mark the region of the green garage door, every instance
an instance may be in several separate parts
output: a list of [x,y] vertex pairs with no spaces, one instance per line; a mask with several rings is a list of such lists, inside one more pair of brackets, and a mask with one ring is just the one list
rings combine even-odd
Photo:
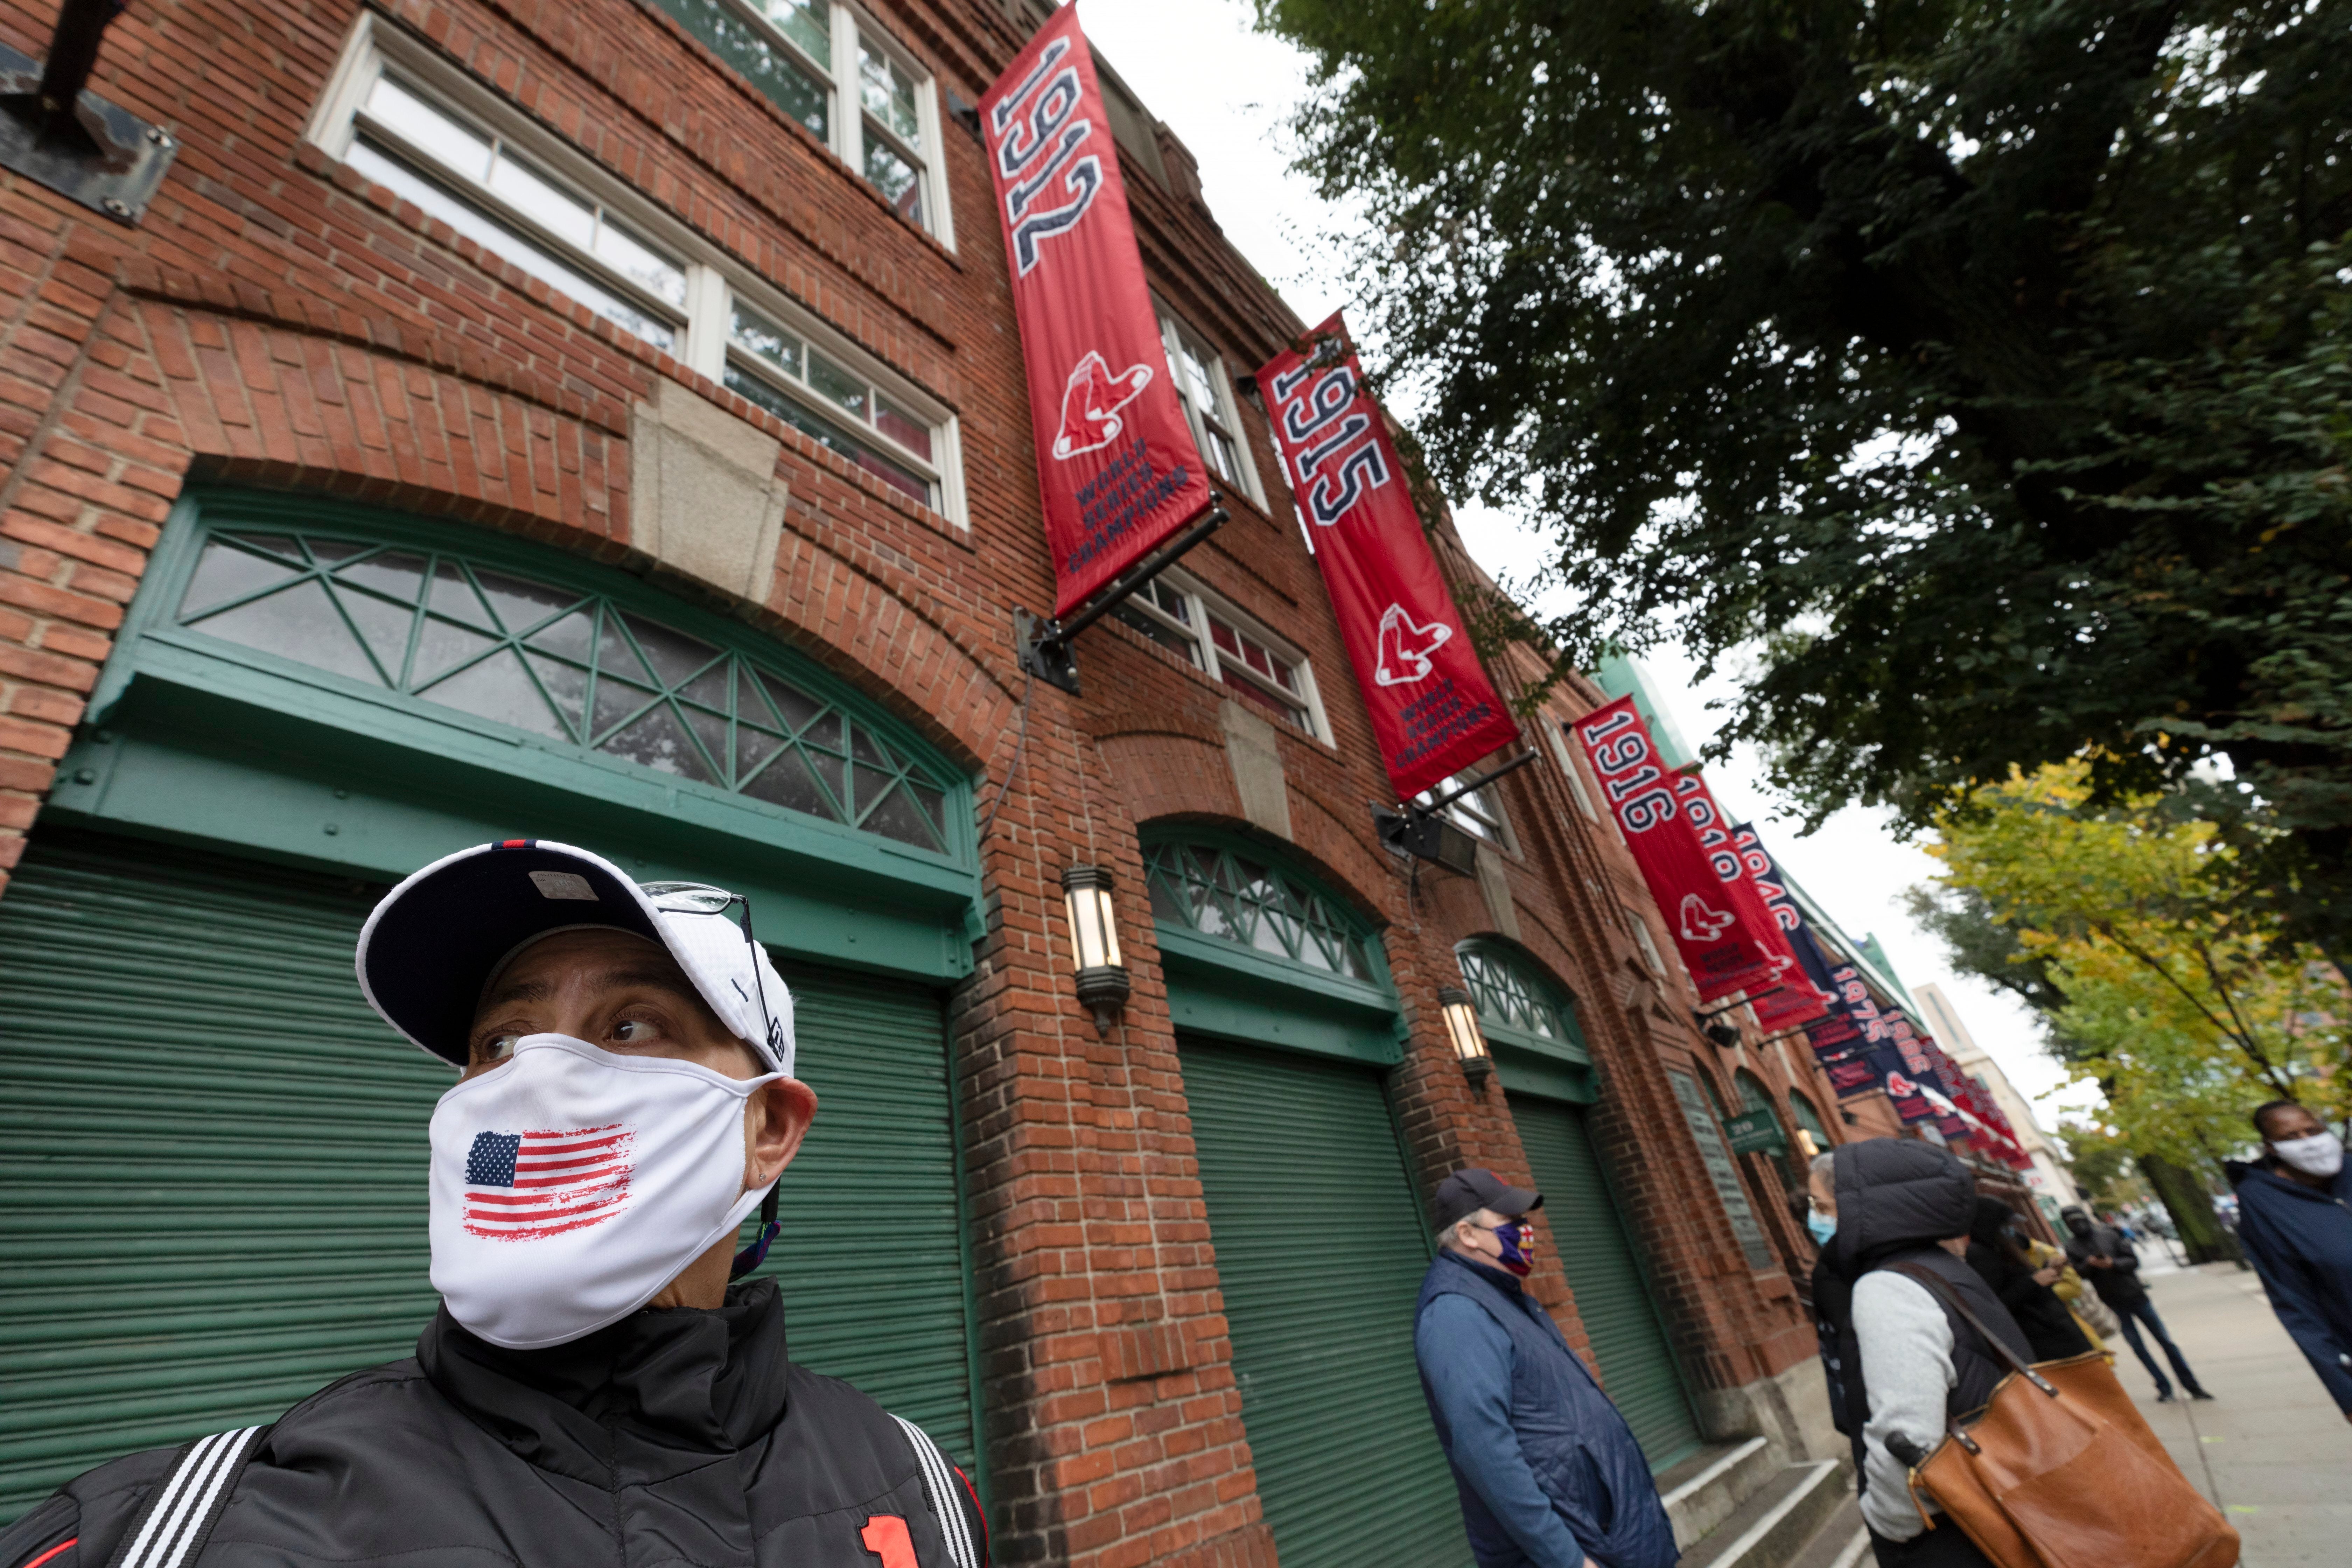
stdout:
[[1570,1103],[1514,1094],[1508,1101],[1535,1182],[1546,1199],[1544,1210],[1607,1391],[1633,1429],[1654,1471],[1663,1469],[1696,1450],[1701,1442],[1660,1321],[1646,1290],[1629,1240],[1585,1131],[1580,1110]]
[[1438,1568],[1470,1561],[1454,1486],[1430,1422],[1412,1354],[1413,1308],[1430,1255],[1428,1231],[1402,1163],[1378,1074],[1359,1067],[1183,1039],[1181,1068],[1259,1490],[1284,1568],[1359,1568],[1377,1563]]
[[[378,888],[136,841],[43,831],[0,900],[0,1522],[13,1518],[66,1478],[115,1455],[274,1415],[346,1371],[407,1355],[436,1302],[427,1284],[424,1171],[426,1120],[450,1073],[388,1032],[361,1001],[352,972],[352,942]],[[940,1008],[930,994],[786,962],[798,1003],[803,1068],[824,1109],[787,1182],[780,1257],[796,1359],[848,1376],[969,1458],[973,1427],[953,1139]],[[887,1194],[900,1287],[885,1297],[788,1255],[796,1233],[872,1210],[876,1193]]]

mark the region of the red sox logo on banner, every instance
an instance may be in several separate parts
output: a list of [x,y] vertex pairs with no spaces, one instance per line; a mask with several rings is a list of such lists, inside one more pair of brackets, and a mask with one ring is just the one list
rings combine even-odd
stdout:
[[1056,578],[1055,616],[1066,616],[1207,509],[1210,484],[1176,391],[1161,371],[1166,353],[1138,252],[1108,117],[1074,6],[1057,9],[981,100],[981,124],[1004,237],[1030,398],[1045,525]]
[[1151,380],[1153,371],[1147,365],[1137,365],[1113,377],[1099,353],[1089,351],[1071,374],[1065,391],[1061,422],[1052,450],[1056,460],[1065,461],[1081,453],[1097,450],[1112,443],[1126,426],[1118,411],[1138,397]]
[[1268,397],[1271,424],[1392,784],[1401,799],[1409,799],[1517,738],[1517,726],[1461,632],[1461,617],[1416,513],[1380,407],[1367,395],[1340,318],[1334,314],[1302,344],[1267,363],[1256,378]]

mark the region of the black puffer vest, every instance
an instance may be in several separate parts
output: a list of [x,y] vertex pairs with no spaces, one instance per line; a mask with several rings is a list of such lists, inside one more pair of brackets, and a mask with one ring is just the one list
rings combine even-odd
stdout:
[[[1975,1315],[2029,1363],[2033,1359],[2029,1342],[2014,1319],[1972,1268],[1934,1243],[1967,1234],[1973,1213],[1975,1184],[1964,1165],[1948,1151],[1916,1140],[1876,1139],[1840,1146],[1834,1161],[1838,1230],[1822,1261],[1828,1280],[1816,1280],[1817,1327],[1835,1409],[1843,1406],[1839,1429],[1851,1437],[1856,1476],[1863,1475],[1863,1434],[1871,1412],[1851,1310],[1852,1280],[1898,1263],[1929,1269],[1949,1285]],[[1937,1298],[1953,1335],[1955,1382],[1947,1397],[1947,1422],[1981,1409],[2010,1366],[2006,1359]]]
[[[361,1563],[425,1568],[976,1568],[985,1561],[983,1526],[969,1489],[924,1438],[849,1385],[788,1363],[782,1307],[772,1281],[732,1286],[723,1308],[643,1311],[570,1344],[536,1352],[500,1351],[439,1313],[420,1339],[417,1357],[350,1375],[293,1408],[261,1437],[200,1559],[205,1568],[342,1568]],[[174,1464],[174,1449],[133,1455],[85,1474],[0,1534],[0,1568],[17,1568],[71,1541],[41,1568],[102,1568]]]

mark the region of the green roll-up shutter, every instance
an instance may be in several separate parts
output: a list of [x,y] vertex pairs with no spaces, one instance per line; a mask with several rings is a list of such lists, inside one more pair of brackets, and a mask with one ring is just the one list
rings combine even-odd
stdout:
[[[425,1275],[425,1122],[451,1074],[393,1035],[364,1006],[352,973],[352,942],[379,888],[135,841],[42,832],[0,900],[0,1522],[16,1516],[62,1480],[111,1457],[275,1415],[345,1372],[407,1355],[436,1303]],[[941,1009],[921,991],[780,961],[798,996],[802,1067],[824,1108],[786,1183],[780,1255],[795,1360],[850,1377],[969,1462],[973,1435],[967,1317]],[[841,1256],[834,1226],[870,1224],[863,1256],[891,1252],[891,1285],[813,1259]]]
[[1608,1393],[1632,1428],[1654,1470],[1661,1470],[1696,1450],[1701,1441],[1658,1314],[1647,1293],[1622,1221],[1606,1185],[1578,1108],[1565,1102],[1512,1095],[1509,1103],[1561,1260]]
[[1259,1491],[1285,1568],[1358,1568],[1375,1562],[1437,1568],[1470,1561],[1455,1492],[1420,1389],[1412,1346],[1413,1308],[1430,1255],[1427,1228],[1402,1160],[1378,1074],[1343,1063],[1181,1040],[1182,1072]]
[[796,1072],[820,1097],[819,1115],[783,1184],[778,1239],[760,1274],[777,1276],[785,1294],[793,1359],[844,1378],[925,1430],[970,1472],[975,1444],[970,1310],[943,1009],[940,994],[926,989],[801,964],[780,953],[778,965],[793,992],[799,1053]]

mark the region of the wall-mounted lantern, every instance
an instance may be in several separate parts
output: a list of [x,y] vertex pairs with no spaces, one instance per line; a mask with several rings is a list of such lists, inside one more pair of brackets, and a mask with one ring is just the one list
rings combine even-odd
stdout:
[[1474,1091],[1483,1094],[1486,1081],[1493,1068],[1490,1050],[1479,1024],[1475,1002],[1467,992],[1456,987],[1442,987],[1438,993],[1441,1013],[1450,1044]]
[[1117,932],[1112,876],[1106,868],[1075,864],[1062,873],[1066,916],[1075,949],[1076,995],[1092,1013],[1099,1034],[1107,1035],[1130,994],[1129,974],[1123,965]]

